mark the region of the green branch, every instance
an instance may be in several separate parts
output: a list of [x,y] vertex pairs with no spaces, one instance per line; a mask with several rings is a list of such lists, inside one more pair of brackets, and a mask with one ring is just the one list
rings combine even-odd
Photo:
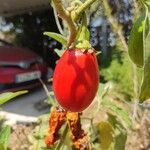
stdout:
[[62,134],[62,140],[60,140],[55,149],[56,150],[60,150],[63,144],[63,142],[64,142],[68,132],[68,128],[69,129],[67,124],[66,123],[64,130]]
[[54,15],[57,27],[58,27],[59,32],[60,32],[63,36],[64,34],[62,27],[61,27],[59,19],[57,13],[56,9],[53,3],[53,2],[52,0],[52,4],[51,4],[53,8]]
[[[63,20],[65,20],[68,26],[70,34],[69,35],[68,43],[67,44],[67,48],[69,48],[75,40],[76,39],[77,31],[77,27],[75,23],[76,21],[80,19],[81,16],[86,9],[91,6],[91,4],[95,2],[97,0],[86,0],[85,3],[81,4],[81,6],[79,6],[75,11],[74,9],[71,13],[65,10],[62,4],[61,0],[53,0],[54,6],[55,7],[59,17]],[[73,17],[72,15],[73,13]]]
[[90,5],[96,1],[97,0],[86,0],[85,3],[82,4],[76,11],[75,15],[73,19],[76,21],[80,18],[81,14],[89,7],[92,6]]
[[68,41],[67,48],[69,48],[74,41],[76,37],[77,31],[76,26],[71,17],[69,13],[66,12],[62,5],[61,0],[53,0],[54,5],[60,18],[62,18],[63,21],[64,19],[67,23],[69,30],[70,33]]
[[110,23],[112,27],[112,29],[116,34],[117,32],[118,41],[117,46],[120,47],[120,42],[123,47],[125,52],[129,51],[128,50],[128,46],[126,42],[122,32],[122,28],[121,24],[119,24],[117,20],[112,14],[112,8],[110,6],[108,2],[108,0],[103,0],[102,2],[104,9],[106,17],[107,15],[108,20]]

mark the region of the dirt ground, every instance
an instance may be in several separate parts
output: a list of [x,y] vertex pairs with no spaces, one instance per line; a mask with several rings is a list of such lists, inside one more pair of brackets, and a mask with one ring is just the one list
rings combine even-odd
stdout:
[[36,125],[30,124],[26,125],[20,124],[18,125],[14,125],[12,128],[12,133],[10,137],[9,144],[9,149],[12,150],[30,150],[31,143],[30,143],[28,139],[28,135],[31,134],[35,126]]
[[[145,109],[141,117],[138,122],[135,122],[135,124],[132,130],[130,131],[129,131],[125,150],[150,150],[150,111],[149,109]],[[29,141],[28,135],[32,133],[35,128],[35,124],[30,124],[22,125],[24,124],[19,124],[14,126],[13,125],[12,132],[10,139],[9,148],[11,150],[32,150],[32,145]]]
[[139,124],[135,124],[134,130],[130,133],[129,132],[126,148],[126,150],[150,150],[150,110],[146,109],[144,112],[140,121]]

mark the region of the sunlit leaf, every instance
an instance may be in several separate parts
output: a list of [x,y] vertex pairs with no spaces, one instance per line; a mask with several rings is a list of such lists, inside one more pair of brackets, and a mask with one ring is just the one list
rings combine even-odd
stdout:
[[113,137],[113,141],[111,145],[111,149],[114,150],[124,150],[125,148],[125,146],[127,138],[127,131],[119,121],[116,116],[109,114],[108,115],[109,118],[108,119],[109,122],[113,127],[114,132]]
[[145,100],[149,99],[150,97],[150,2],[148,1],[144,1],[146,10],[146,17],[144,29],[144,67],[143,78],[141,87],[140,100],[144,101]]
[[77,32],[76,42],[75,46],[76,48],[87,49],[91,47],[91,44],[89,43],[90,35],[88,28],[84,25],[82,25],[79,29],[78,34]]
[[128,112],[123,109],[110,101],[109,101],[105,99],[106,100],[103,100],[102,104],[106,107],[107,107],[117,114],[117,116],[121,118],[130,128],[132,124],[132,123],[130,118]]
[[33,148],[31,149],[36,150],[49,150],[46,148],[46,144],[44,143],[44,139],[46,132],[47,134],[48,127],[48,123],[49,115],[47,114],[45,114],[39,117],[39,125],[35,127],[33,134],[30,134],[28,137],[28,138],[30,142],[31,143],[32,143]]
[[1,105],[14,98],[20,95],[25,94],[29,91],[25,90],[24,91],[12,92],[8,92],[0,94],[0,105]]
[[101,150],[108,150],[108,149],[113,141],[113,128],[109,122],[105,122],[103,121],[99,123],[98,126],[97,126],[100,133],[99,137],[100,141],[100,144]]
[[129,50],[128,49],[129,55],[130,57],[133,62],[139,67],[143,67],[143,30],[144,26],[145,14],[142,14],[134,24],[131,31],[129,38],[128,46]]
[[7,150],[8,143],[9,137],[11,133],[11,129],[10,126],[4,126],[6,127],[2,127],[2,129],[0,131],[0,150]]
[[100,82],[98,90],[98,94],[101,96],[104,92],[105,88],[105,84],[101,83]]
[[62,50],[54,49],[55,53],[56,52],[59,57],[61,57],[65,51],[66,50]]
[[111,83],[107,83],[107,84],[100,83],[98,88],[98,92],[97,92],[98,94],[101,98],[102,100],[106,94],[107,94],[110,89],[111,85]]
[[67,39],[63,36],[60,34],[52,32],[44,32],[43,34],[48,36],[54,39],[59,42],[63,45],[66,45],[67,43]]

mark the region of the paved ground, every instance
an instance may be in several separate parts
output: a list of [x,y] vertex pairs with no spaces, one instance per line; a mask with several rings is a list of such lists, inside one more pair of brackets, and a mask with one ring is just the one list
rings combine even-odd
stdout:
[[[49,106],[44,104],[43,101],[44,103],[44,101],[47,97],[46,93],[43,88],[42,86],[41,88],[35,89],[28,93],[29,94],[23,95],[12,100],[3,105],[2,106],[2,110],[8,112],[17,114],[25,116],[29,116],[36,117],[43,114],[44,113],[49,111]],[[51,88],[52,87],[48,86],[48,89],[51,90]]]

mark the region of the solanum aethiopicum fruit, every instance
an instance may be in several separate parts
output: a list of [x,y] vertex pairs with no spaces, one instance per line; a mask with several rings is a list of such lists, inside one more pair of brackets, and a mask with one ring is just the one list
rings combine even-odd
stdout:
[[59,104],[65,109],[74,112],[80,112],[87,108],[90,105],[94,98],[96,94],[98,88],[99,80],[98,66],[95,54],[93,51],[92,53],[87,51],[83,52],[79,49],[69,49],[71,50],[66,50],[58,62],[54,71],[53,80],[53,88],[55,96]]

